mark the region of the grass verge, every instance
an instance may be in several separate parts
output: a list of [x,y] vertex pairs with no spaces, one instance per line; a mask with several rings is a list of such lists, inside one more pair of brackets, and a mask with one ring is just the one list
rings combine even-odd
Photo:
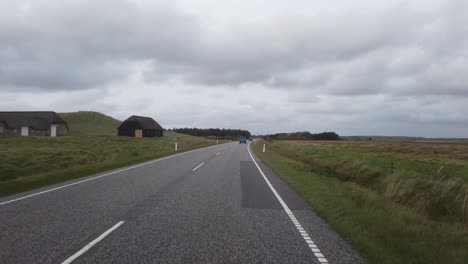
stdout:
[[[402,203],[381,192],[385,186],[391,186],[392,173],[382,174],[377,166],[370,159],[367,163],[354,167],[349,163],[366,160],[366,152],[362,150],[356,151],[354,155],[347,155],[352,149],[339,149],[344,146],[335,146],[335,149],[315,143],[313,148],[306,142],[282,142],[273,141],[268,143],[267,153],[261,153],[261,144],[252,145],[255,153],[266,164],[270,167],[294,190],[326,221],[370,263],[468,263],[468,233],[462,224],[451,218],[436,218],[406,203]],[[353,160],[345,160],[342,156],[353,157]],[[351,170],[346,173],[349,168],[359,168],[356,171]],[[368,178],[369,175],[379,176]],[[339,166],[336,164],[349,164]],[[412,175],[412,179],[418,178]]]
[[115,135],[88,136],[51,138],[39,137],[0,137],[0,155],[2,159],[0,166],[0,197],[31,190],[53,184],[137,163],[170,155],[175,153],[174,144],[177,138],[179,152],[191,150],[216,144],[216,141],[202,138],[179,134],[172,132],[167,132],[163,138],[144,138],[140,139],[114,136]]

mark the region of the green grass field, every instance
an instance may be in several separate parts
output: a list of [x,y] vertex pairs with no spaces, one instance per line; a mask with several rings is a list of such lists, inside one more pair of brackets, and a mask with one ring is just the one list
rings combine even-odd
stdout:
[[177,138],[179,152],[185,151],[216,144],[216,140],[207,139],[166,131],[163,138],[144,138],[138,139],[134,138],[120,137],[114,135],[72,136],[52,138],[48,137],[0,137],[0,155],[2,159],[0,166],[0,196],[4,196],[41,187],[52,184],[128,165],[176,153],[174,149],[174,144]]
[[294,189],[322,217],[370,263],[468,263],[468,143],[422,142],[352,142],[348,141],[330,142],[306,141],[267,141],[267,153],[261,153],[262,141],[253,146],[255,153]]
[[59,113],[60,117],[66,121],[69,127],[70,131],[70,135],[75,136],[88,135],[86,136],[93,135],[106,134],[113,135],[117,134],[117,128],[122,122],[111,117],[97,112],[85,111],[78,111],[80,112],[63,113]]

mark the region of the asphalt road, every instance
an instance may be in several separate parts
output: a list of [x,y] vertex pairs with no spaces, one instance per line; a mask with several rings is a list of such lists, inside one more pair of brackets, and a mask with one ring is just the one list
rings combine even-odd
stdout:
[[0,263],[209,263],[364,263],[359,255],[325,223],[286,185],[257,159],[249,154],[246,144],[230,143],[189,152],[45,188],[0,199]]

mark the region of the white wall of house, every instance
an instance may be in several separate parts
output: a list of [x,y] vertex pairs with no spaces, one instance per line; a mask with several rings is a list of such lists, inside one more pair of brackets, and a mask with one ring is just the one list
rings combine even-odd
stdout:
[[51,125],[51,130],[50,128],[51,134],[50,136],[52,137],[56,137],[57,135],[57,125]]
[[22,126],[21,129],[21,136],[29,136],[29,127],[25,126]]

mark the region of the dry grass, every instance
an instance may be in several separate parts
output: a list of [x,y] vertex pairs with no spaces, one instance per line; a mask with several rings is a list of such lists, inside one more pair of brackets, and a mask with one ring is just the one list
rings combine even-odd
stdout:
[[336,141],[330,142],[321,141],[319,142],[307,142],[306,145],[313,147],[325,148],[330,150],[343,151],[349,151],[372,154],[387,156],[391,156],[397,158],[409,158],[413,160],[426,161],[432,162],[437,161],[448,162],[452,164],[462,164],[467,165],[468,157],[468,144],[466,141],[462,142],[432,142],[428,141],[420,142],[416,142],[368,141],[364,142],[360,141]]
[[468,263],[468,163],[466,156],[468,144],[449,142],[357,142],[346,141],[334,142],[300,141],[267,141],[267,153],[261,153],[261,144],[253,145],[257,155],[276,172],[335,229],[338,233],[352,244],[366,259],[369,263]]
[[325,175],[335,177],[342,181],[352,182],[383,195],[388,199],[414,210],[432,220],[449,222],[466,228],[468,223],[467,211],[468,181],[468,160],[463,160],[467,158],[468,144],[451,142],[364,142],[356,141],[322,142],[277,141],[268,143],[271,150],[301,162],[310,170]]

